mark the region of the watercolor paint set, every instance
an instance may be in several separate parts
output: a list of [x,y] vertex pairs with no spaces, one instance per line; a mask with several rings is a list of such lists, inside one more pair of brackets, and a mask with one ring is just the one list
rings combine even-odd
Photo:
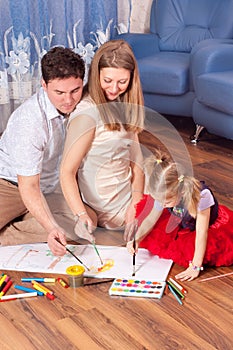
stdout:
[[137,279],[126,279],[116,278],[113,282],[109,290],[109,295],[124,296],[138,297],[155,298],[161,298],[163,294],[165,286],[166,286],[166,282],[160,281],[141,280]]

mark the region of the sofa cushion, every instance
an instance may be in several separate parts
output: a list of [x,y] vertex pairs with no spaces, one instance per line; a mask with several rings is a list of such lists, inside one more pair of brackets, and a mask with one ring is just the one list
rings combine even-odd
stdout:
[[[228,14],[233,12],[233,4],[232,0],[166,0],[158,0],[154,3],[155,11],[155,18],[152,22],[152,26],[155,23],[156,31],[160,38],[160,50],[173,51],[190,52],[193,47],[199,42],[205,39],[214,38],[232,38],[233,33],[232,20],[230,15]],[[151,30],[153,33],[153,26]]]
[[229,114],[233,114],[233,71],[226,71],[222,72],[215,72],[203,74],[198,77],[196,81],[197,83],[196,88],[196,92],[197,100],[201,103],[207,106],[211,107],[215,109]]
[[140,73],[143,91],[149,93],[154,93],[172,95],[181,95],[189,91],[189,54],[185,53],[177,52],[158,52],[157,54],[143,58],[138,60],[139,71]]

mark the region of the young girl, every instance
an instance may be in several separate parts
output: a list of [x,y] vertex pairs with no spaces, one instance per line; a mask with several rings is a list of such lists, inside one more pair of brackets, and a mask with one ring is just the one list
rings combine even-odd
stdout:
[[125,227],[126,232],[133,229],[135,213],[135,205],[142,197],[144,186],[144,178],[141,149],[138,139],[138,133],[143,130],[144,118],[143,97],[136,59],[130,46],[124,40],[113,40],[107,42],[100,47],[94,55],[89,72],[87,91],[83,98],[69,119],[66,142],[61,165],[60,177],[62,190],[69,206],[76,218],[75,233],[80,237],[92,241],[94,238],[92,233],[96,225],[110,229],[117,229]]
[[[148,177],[148,189],[149,195],[145,195],[143,200],[137,206],[137,211],[136,216],[138,220],[139,228],[135,235],[136,243],[136,251],[139,246],[147,249],[152,253],[162,258],[172,259],[176,263],[187,268],[182,272],[175,277],[182,281],[187,280],[191,281],[197,277],[203,269],[203,265],[218,266],[228,266],[233,264],[233,230],[232,226],[233,212],[225,206],[219,205],[212,192],[203,181],[199,181],[192,176],[186,175],[184,170],[178,165],[172,162],[166,155],[159,154],[149,157],[145,162],[145,170]],[[134,253],[133,242],[132,240],[126,244],[130,253]],[[125,236],[126,241],[132,238]]]

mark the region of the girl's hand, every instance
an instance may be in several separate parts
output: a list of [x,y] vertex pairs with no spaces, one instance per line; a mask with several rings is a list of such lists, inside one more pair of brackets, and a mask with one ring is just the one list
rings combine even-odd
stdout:
[[184,271],[176,275],[175,278],[180,280],[183,281],[191,281],[198,277],[198,276],[200,272],[199,270],[194,270],[192,266],[189,267]]
[[138,245],[139,245],[137,241],[135,243],[135,250],[134,247],[134,241],[132,240],[126,243],[128,244],[126,246],[128,251],[132,256],[133,254],[138,252]]
[[81,238],[87,240],[92,243],[96,242],[95,241],[95,238],[92,233],[95,229],[95,228],[92,221],[88,215],[89,214],[86,214],[81,216],[76,223],[74,230],[76,235]]

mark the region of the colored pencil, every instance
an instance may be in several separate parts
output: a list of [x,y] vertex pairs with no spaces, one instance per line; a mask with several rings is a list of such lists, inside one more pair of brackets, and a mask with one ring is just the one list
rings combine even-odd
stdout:
[[229,273],[222,274],[215,276],[199,280],[198,282],[202,282],[214,279],[225,277],[233,274],[233,272],[229,272]]
[[183,305],[183,303],[181,299],[179,297],[175,292],[171,286],[169,284],[168,287],[171,292],[176,299],[179,303],[181,305]]
[[187,290],[177,282],[170,277],[169,279],[181,292],[186,294],[187,292]]
[[76,256],[71,250],[66,247],[66,249],[73,257],[79,261],[79,263],[80,263],[89,271],[91,270]]
[[169,279],[167,282],[173,289],[176,293],[178,293],[181,298],[184,299],[185,296],[184,295]]

